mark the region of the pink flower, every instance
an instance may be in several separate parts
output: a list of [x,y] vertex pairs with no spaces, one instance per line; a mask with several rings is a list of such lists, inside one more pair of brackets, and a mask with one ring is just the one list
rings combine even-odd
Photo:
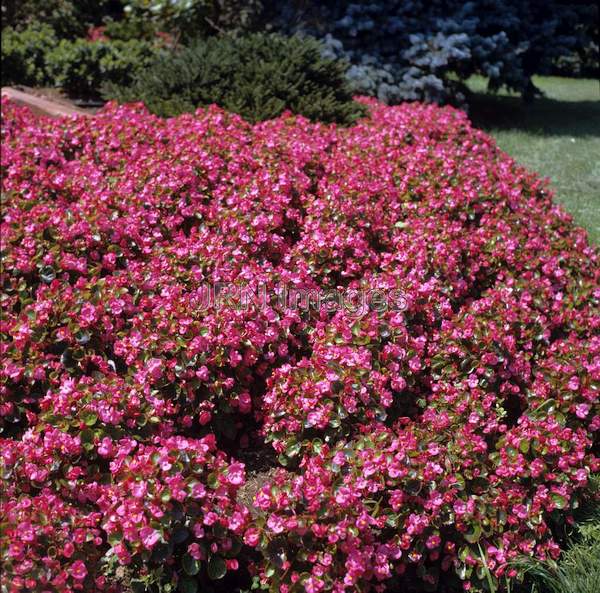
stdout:
[[192,530],[196,538],[200,539],[204,538],[205,534],[205,532],[204,528],[201,523],[195,523]]
[[206,487],[200,482],[194,482],[192,486],[191,492],[191,496],[194,498],[200,499],[205,497],[206,495]]
[[243,391],[238,397],[239,403],[239,409],[241,413],[248,413],[251,411],[252,407],[251,399],[250,395],[247,391]]
[[201,411],[199,415],[199,421],[201,425],[205,425],[209,423],[210,422],[212,418],[212,414],[208,411]]
[[147,492],[147,484],[141,480],[140,482],[136,482],[132,485],[131,490],[134,497],[139,498],[144,498]]
[[22,557],[25,549],[22,543],[17,542],[15,543],[11,543],[8,548],[8,553],[9,557],[19,560]]
[[193,543],[188,546],[188,552],[194,559],[198,560],[202,560],[203,558],[203,554],[201,549],[198,543]]
[[144,546],[148,549],[152,549],[156,543],[160,540],[160,536],[159,532],[154,529],[150,527],[144,527],[139,531],[140,538]]
[[345,487],[341,487],[335,494],[335,500],[340,506],[344,507],[349,505],[353,499],[352,492],[349,488]]
[[163,363],[161,359],[155,358],[151,358],[147,363],[146,367],[149,374],[154,381],[156,381],[162,377],[163,371]]
[[114,299],[109,303],[111,313],[115,315],[120,315],[123,311],[125,302],[121,299]]
[[98,317],[97,314],[96,307],[87,301],[82,307],[80,311],[80,319],[82,327],[87,327],[95,323]]
[[521,519],[525,519],[528,517],[528,513],[527,508],[524,504],[518,504],[513,506],[513,511],[515,515]]
[[211,511],[207,513],[206,513],[204,517],[204,524],[208,526],[210,526],[214,524],[218,521],[219,517],[218,516],[215,512]]
[[207,381],[209,379],[210,375],[208,368],[205,366],[201,366],[195,373],[198,378],[203,381]]
[[241,486],[245,481],[245,476],[244,465],[240,463],[233,463],[228,467],[227,477],[227,481],[231,484],[235,486]]
[[259,543],[260,535],[258,529],[254,528],[248,528],[244,534],[244,542],[248,545],[255,547]]
[[392,378],[391,386],[395,391],[399,391],[399,392],[403,391],[406,387],[407,384],[405,379],[401,376],[397,376]]
[[422,366],[422,364],[419,358],[415,356],[416,357],[412,357],[409,361],[409,367],[411,371],[416,373],[417,372],[421,370]]
[[73,578],[78,581],[83,581],[87,575],[88,571],[83,561],[81,560],[76,560],[71,566],[70,571]]
[[276,534],[282,533],[284,530],[284,523],[280,516],[275,514],[271,514],[267,521],[267,525],[272,532]]
[[467,511],[467,506],[463,500],[458,499],[454,502],[453,506],[454,510],[457,515],[457,516],[461,516],[465,514]]

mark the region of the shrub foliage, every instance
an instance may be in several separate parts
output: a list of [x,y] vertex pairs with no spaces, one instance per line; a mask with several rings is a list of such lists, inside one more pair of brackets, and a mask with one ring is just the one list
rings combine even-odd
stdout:
[[[91,26],[101,25],[109,38],[128,40],[153,39],[156,33],[188,45],[199,39],[268,31],[289,35],[295,33],[314,36],[324,43],[327,56],[342,59],[350,64],[347,77],[353,93],[374,96],[388,104],[414,99],[438,102],[465,101],[465,80],[474,73],[488,77],[491,91],[504,86],[520,92],[527,100],[540,93],[532,83],[532,75],[554,73],[593,76],[598,70],[598,3],[581,0],[566,3],[561,0],[481,0],[469,1],[381,0],[361,3],[352,0],[285,2],[266,0],[130,0],[117,1],[27,0],[17,2],[2,0],[3,25],[22,30],[38,20],[52,27],[59,39],[83,37]],[[172,106],[177,111],[189,99],[185,97]],[[243,84],[241,104],[249,98]],[[250,53],[261,49],[248,46]]]
[[46,56],[58,43],[54,30],[48,26],[35,23],[19,33],[13,28],[8,27],[2,31],[1,45],[2,63],[2,85],[19,84],[34,86],[42,86],[52,83],[51,77],[48,72]]
[[[488,576],[500,587],[519,578],[519,557],[555,558],[559,550],[554,536],[571,518],[592,473],[598,470],[600,360],[599,253],[551,197],[544,182],[516,164],[457,110],[414,104],[391,108],[370,102],[371,116],[348,128],[330,126],[288,116],[254,125],[214,107],[164,121],[138,106],[110,105],[93,118],[44,119],[4,101],[2,107],[2,304],[0,386],[1,458],[2,591],[218,591],[261,590],[273,593],[376,592],[457,587],[488,592]],[[303,306],[285,296],[291,289],[370,297],[348,306]],[[217,303],[205,290],[220,285]],[[239,294],[244,286],[255,295],[244,301]]]
[[2,37],[2,84],[21,84],[35,86],[50,86],[61,87],[67,92],[77,96],[100,97],[100,88],[110,82],[122,85],[130,84],[136,71],[149,65],[158,50],[150,42],[137,40],[128,41],[103,39],[94,40],[80,39],[58,39],[56,33],[48,26],[37,23],[33,23],[21,31],[10,28],[4,29]]
[[109,85],[105,93],[107,97],[123,102],[142,101],[151,112],[163,116],[172,116],[214,103],[253,122],[260,121],[278,116],[286,109],[314,120],[349,123],[364,111],[354,102],[344,77],[345,65],[339,61],[321,58],[319,45],[313,40],[296,37],[288,38],[277,35],[255,34],[238,38],[231,37],[213,38],[196,42],[193,46],[174,53],[160,55],[152,66],[139,72],[131,85]]
[[63,40],[46,55],[46,63],[49,75],[54,84],[77,96],[99,96],[100,90],[104,84],[111,83],[125,86],[131,84],[136,72],[148,66],[155,56],[156,51],[150,43],[137,40],[122,41],[118,40],[104,40],[90,41],[83,39],[73,41]]
[[531,78],[533,74],[547,74],[558,65],[564,70],[575,73],[579,67],[592,74],[598,67],[598,3],[582,0],[574,2],[539,0],[479,0],[469,1],[381,0],[366,2],[349,0],[292,2],[220,0],[131,0],[126,3],[126,13],[135,18],[143,18],[183,39],[216,35],[233,31],[237,33],[268,29],[287,33],[300,31],[323,39],[330,53],[351,63],[348,76],[355,93],[372,95],[391,103],[415,99],[440,102],[464,99],[464,85],[457,84],[474,73],[489,77],[491,90],[506,86],[530,98],[537,92]]
[[77,38],[85,35],[89,27],[101,23],[103,17],[115,13],[119,13],[119,2],[107,0],[1,0],[2,27],[11,27],[21,30],[37,22],[42,22],[53,29],[60,38]]
[[596,3],[583,1],[566,3],[559,0],[501,0],[449,1],[409,0],[385,0],[370,3],[340,2],[326,3],[321,27],[333,52],[348,59],[353,66],[349,73],[357,92],[372,94],[388,102],[417,99],[441,102],[458,97],[460,89],[455,79],[463,80],[473,74],[480,74],[488,78],[492,91],[504,86],[522,93],[525,98],[532,98],[537,91],[531,80],[533,74],[547,74],[556,60],[592,43],[597,36],[598,9]]

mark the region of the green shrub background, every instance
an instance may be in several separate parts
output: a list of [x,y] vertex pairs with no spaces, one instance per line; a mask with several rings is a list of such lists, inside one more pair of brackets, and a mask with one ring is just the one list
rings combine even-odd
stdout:
[[150,43],[141,41],[123,41],[119,40],[103,41],[88,41],[80,39],[73,41],[63,40],[46,55],[48,73],[55,86],[61,87],[71,93],[80,96],[96,96],[101,86],[107,82],[122,85],[129,85],[137,70],[148,66],[154,57],[155,51]]
[[104,17],[112,13],[116,7],[118,12],[118,2],[107,0],[1,0],[2,27],[11,27],[21,30],[37,22],[41,22],[50,27],[55,31],[58,38],[74,38],[84,36],[90,26],[101,24]]
[[98,97],[102,85],[109,82],[121,85],[129,84],[138,69],[146,67],[151,63],[158,49],[149,42],[137,40],[103,40],[91,41],[84,39],[58,39],[56,34],[50,26],[34,22],[21,32],[7,26],[2,35],[2,85],[20,84],[31,86],[49,86],[60,87],[69,93],[81,97]]
[[167,117],[193,110],[198,107],[215,103],[227,110],[240,114],[249,121],[254,122],[276,117],[287,109],[313,120],[348,124],[364,113],[363,108],[352,100],[352,94],[345,78],[346,64],[322,57],[320,45],[310,38],[292,37],[288,38],[274,34],[253,34],[237,38],[227,36],[202,40],[183,50],[159,55],[150,68],[139,70],[132,85],[110,84],[105,88],[105,97],[123,102],[143,101],[152,113]]
[[9,26],[2,31],[1,45],[2,59],[2,85],[21,84],[32,86],[43,86],[52,82],[47,69],[46,56],[58,43],[54,30],[47,25],[36,23],[19,32]]

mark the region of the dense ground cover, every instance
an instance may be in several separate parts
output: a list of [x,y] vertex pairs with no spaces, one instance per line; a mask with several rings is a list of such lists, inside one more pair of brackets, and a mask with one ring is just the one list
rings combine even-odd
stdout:
[[[370,102],[371,116],[348,129],[286,116],[254,126],[215,108],[163,121],[136,107],[107,107],[94,118],[47,120],[3,101],[2,142],[2,337],[0,458],[2,465],[3,586],[8,591],[115,591],[149,585],[163,589],[233,591],[254,585],[270,592],[397,591],[412,587],[485,589],[490,571],[501,585],[519,576],[511,561],[524,556],[555,557],[559,551],[552,531],[569,521],[591,473],[598,470],[600,339],[598,252],[552,198],[545,184],[504,154],[458,110],[413,104],[390,108]],[[278,293],[283,285],[320,293],[353,295],[352,306],[297,307]],[[266,301],[243,304],[233,288],[265,287]],[[230,286],[220,303],[207,303],[205,287]],[[355,307],[361,296],[374,289],[368,307]]]
[[495,95],[484,92],[488,83],[481,78],[472,77],[469,81],[469,85],[474,94],[470,101],[471,105],[469,113],[476,126],[482,128],[496,139],[499,146],[524,166],[551,179],[551,187],[556,193],[556,198],[573,215],[576,222],[588,230],[591,240],[598,244],[600,240],[600,126],[600,87],[599,80],[536,76],[534,82],[544,93],[544,97],[536,99],[532,104],[524,104],[516,94],[502,91]]

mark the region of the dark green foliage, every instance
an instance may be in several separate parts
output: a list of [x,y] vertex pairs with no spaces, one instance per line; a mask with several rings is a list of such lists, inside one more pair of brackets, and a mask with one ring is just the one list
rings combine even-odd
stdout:
[[2,85],[21,84],[33,86],[49,84],[51,82],[46,70],[46,54],[58,43],[54,31],[48,26],[33,22],[29,27],[19,32],[10,27],[3,30],[1,43],[2,61]]
[[214,103],[253,122],[260,121],[278,116],[286,109],[314,120],[349,124],[365,111],[354,102],[345,79],[345,63],[322,58],[320,45],[312,39],[296,37],[288,38],[277,35],[255,34],[238,38],[224,37],[198,41],[191,47],[178,52],[160,56],[151,67],[138,73],[132,85],[108,85],[105,95],[121,102],[143,101],[152,112],[162,116],[172,116]]
[[90,26],[101,24],[102,18],[112,11],[119,12],[121,3],[109,0],[2,0],[1,4],[3,27],[10,26],[20,30],[27,27],[34,21],[39,21],[51,27],[56,33],[59,38],[73,38],[85,35]]
[[56,85],[77,96],[97,96],[99,90],[104,83],[110,82],[120,85],[128,85],[138,69],[146,67],[153,59],[156,51],[151,44],[141,41],[101,41],[90,41],[79,39],[74,41],[62,40],[46,57],[48,73]]
[[109,38],[115,40],[143,40],[152,41],[160,30],[156,23],[153,20],[132,16],[119,20],[110,20],[106,22],[104,29],[104,35]]
[[69,40],[63,39],[59,41],[55,33],[49,26],[34,22],[21,32],[9,27],[4,30],[2,36],[2,85],[19,84],[33,86],[52,86],[61,87],[71,94],[83,97],[98,97],[101,85],[109,81],[121,85],[129,84],[137,69],[146,67],[154,58],[157,51],[150,43],[142,41],[122,41],[118,40],[90,41],[83,39]]

